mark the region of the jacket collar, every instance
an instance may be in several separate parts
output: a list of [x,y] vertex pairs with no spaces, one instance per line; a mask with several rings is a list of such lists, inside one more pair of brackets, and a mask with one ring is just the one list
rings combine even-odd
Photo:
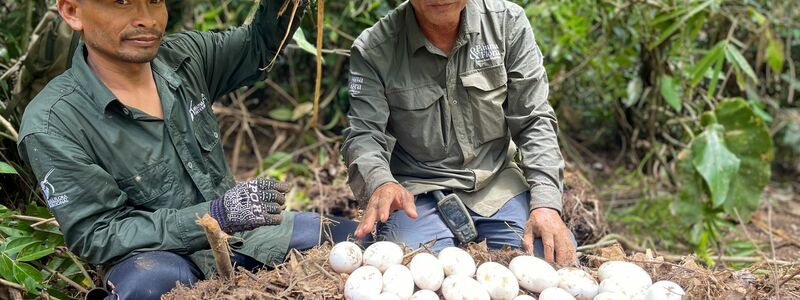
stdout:
[[[480,26],[481,22],[480,15],[483,10],[484,0],[468,0],[466,7],[461,13],[461,17],[462,21],[458,40],[463,38],[464,33],[471,34],[480,34]],[[417,22],[415,12],[410,2],[407,2],[405,9],[405,20],[409,42],[410,49],[410,53],[413,53],[425,46],[428,42]]]
[[[72,66],[71,71],[79,85],[83,88],[101,111],[105,112],[109,105],[118,99],[97,76],[88,64],[86,57],[88,49],[82,41],[72,59]],[[157,57],[151,62],[153,71],[155,76],[160,76],[174,89],[181,85],[181,81],[176,72],[181,66],[183,62],[189,59],[188,55],[173,50],[162,46],[159,50]]]

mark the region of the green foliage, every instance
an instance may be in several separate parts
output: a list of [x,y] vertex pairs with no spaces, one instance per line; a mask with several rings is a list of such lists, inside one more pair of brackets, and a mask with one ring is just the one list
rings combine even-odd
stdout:
[[0,174],[17,174],[17,173],[16,169],[7,163],[0,161]]
[[[51,217],[45,208],[32,205],[26,209],[27,219],[17,212],[10,210],[4,206],[0,206],[0,277],[7,281],[21,285],[30,293],[35,294],[54,289],[66,290],[67,286],[63,281],[56,280],[56,272],[73,281],[88,287],[93,287],[92,279],[82,272],[84,268],[83,263],[75,259],[68,252],[64,247],[64,239],[56,226],[47,222],[40,222],[36,224],[28,219],[40,218],[46,220]],[[67,299],[72,298],[62,293]]]
[[708,245],[719,238],[720,228],[729,227],[728,219],[749,221],[752,212],[759,208],[761,193],[769,181],[771,174],[771,162],[774,156],[771,137],[763,119],[758,117],[747,102],[742,99],[732,99],[721,103],[714,111],[706,113],[703,118],[704,131],[693,139],[690,147],[682,152],[677,163],[680,193],[678,198],[672,207],[682,222],[692,227],[691,241],[697,248],[699,254],[708,253]]

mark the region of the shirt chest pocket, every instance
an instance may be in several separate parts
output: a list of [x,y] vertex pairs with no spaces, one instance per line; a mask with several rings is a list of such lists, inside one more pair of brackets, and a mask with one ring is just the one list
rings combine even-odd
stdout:
[[194,115],[194,111],[193,113],[192,122],[192,128],[198,144],[203,151],[207,153],[213,151],[219,142],[219,128],[215,118],[210,111],[203,110]]
[[389,124],[387,129],[396,139],[398,144],[406,152],[419,161],[433,161],[445,158],[444,119],[440,105],[444,92],[440,86],[434,84],[416,88],[386,93],[390,109]]
[[175,181],[175,178],[167,166],[166,161],[161,161],[156,163],[146,166],[136,172],[134,176],[122,180],[118,183],[122,190],[127,194],[129,202],[135,206],[140,206],[155,209],[165,206],[164,202],[169,200],[174,197],[170,191],[174,190],[173,186]]
[[465,72],[459,76],[463,86],[468,94],[471,112],[475,125],[475,132],[478,140],[481,144],[507,136],[507,126],[503,106],[507,98],[507,75],[504,65],[499,65],[480,70]]

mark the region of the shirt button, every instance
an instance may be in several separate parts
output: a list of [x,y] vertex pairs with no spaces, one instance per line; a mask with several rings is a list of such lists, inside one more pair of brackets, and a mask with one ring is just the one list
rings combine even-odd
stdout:
[[188,168],[191,169],[193,168],[193,164],[192,162],[188,162],[187,165]]
[[123,113],[126,115],[130,115],[130,110],[127,108],[123,108]]
[[453,100],[452,102],[454,105],[458,103],[457,100]]
[[219,134],[216,132],[214,132],[213,135],[215,139],[218,138],[219,138]]
[[141,176],[136,176],[135,179],[135,181],[140,182],[142,180]]

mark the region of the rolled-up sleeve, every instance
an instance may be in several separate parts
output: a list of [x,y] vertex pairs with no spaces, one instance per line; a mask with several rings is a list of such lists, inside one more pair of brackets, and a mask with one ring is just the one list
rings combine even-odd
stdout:
[[521,7],[509,21],[508,30],[506,63],[508,75],[508,103],[506,118],[512,138],[517,145],[522,157],[520,164],[531,190],[531,209],[542,208],[551,208],[562,212],[562,187],[564,163],[557,139],[558,124],[555,113],[548,101],[548,83],[547,76],[543,63],[543,56],[535,40],[531,26]]
[[349,89],[350,95],[349,126],[344,132],[344,142],[342,148],[342,153],[348,169],[348,183],[357,199],[364,201],[369,198],[378,187],[387,182],[397,182],[391,173],[389,163],[396,139],[386,132],[387,123],[389,116],[389,108],[384,91],[384,86],[372,64],[366,60],[360,47],[357,45],[352,48],[350,63],[350,84]]

